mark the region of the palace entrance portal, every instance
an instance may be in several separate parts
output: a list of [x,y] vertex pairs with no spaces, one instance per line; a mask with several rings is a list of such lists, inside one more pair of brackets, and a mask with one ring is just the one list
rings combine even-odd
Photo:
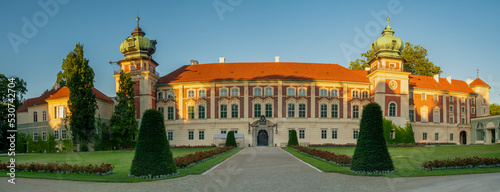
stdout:
[[277,134],[276,130],[277,124],[269,120],[268,120],[263,116],[258,120],[249,125],[249,133],[252,137],[252,141],[249,146],[274,146],[274,134]]
[[257,141],[257,146],[267,146],[269,145],[268,140],[268,135],[266,130],[261,130],[258,132]]

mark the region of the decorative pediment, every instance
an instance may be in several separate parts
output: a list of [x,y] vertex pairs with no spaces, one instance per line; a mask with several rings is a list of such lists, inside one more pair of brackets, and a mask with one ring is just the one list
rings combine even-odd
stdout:
[[230,102],[225,98],[221,99],[217,102],[220,104],[227,104]]
[[[275,125],[275,123],[269,120],[265,119],[263,120],[265,121],[261,120],[263,119],[260,119],[255,121],[249,126],[254,127],[264,126],[267,127],[274,127]],[[262,123],[264,122],[265,122],[266,123]]]
[[361,105],[364,106],[365,106],[371,103],[371,102],[367,100],[363,100],[362,102],[361,100]]
[[325,98],[322,98],[317,102],[320,103],[324,104],[329,103],[329,100]]
[[354,99],[350,101],[351,105],[360,105],[361,103],[359,99]]
[[294,98],[293,97],[286,99],[286,103],[295,103],[298,101]]
[[260,98],[256,98],[251,101],[253,103],[261,103],[264,101]]
[[262,102],[267,103],[274,103],[274,99],[273,99],[269,97],[267,98]]
[[197,102],[198,105],[206,105],[207,103],[208,102],[204,99],[199,99]]
[[299,98],[297,102],[300,103],[307,103],[308,101],[308,100],[304,98],[300,98],[300,100]]
[[167,101],[166,104],[168,106],[175,106],[176,105],[174,101],[170,100],[171,101]]
[[187,106],[193,106],[197,103],[193,100],[191,99],[186,102]]
[[330,104],[340,104],[340,100],[336,98],[334,98],[330,100]]
[[236,98],[232,98],[229,102],[229,103],[234,104],[239,104],[240,102],[240,100]]

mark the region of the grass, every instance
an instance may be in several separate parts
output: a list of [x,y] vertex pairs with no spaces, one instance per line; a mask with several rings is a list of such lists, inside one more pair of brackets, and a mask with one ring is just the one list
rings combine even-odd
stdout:
[[[58,153],[36,154],[16,155],[16,164],[33,162],[42,163],[53,162],[57,161],[72,164],[94,164],[109,163],[116,166],[114,169],[115,173],[104,176],[91,175],[71,174],[47,173],[17,172],[15,177],[52,179],[86,181],[111,182],[135,182],[159,180],[174,178],[190,175],[196,175],[204,172],[233,155],[243,148],[236,148],[221,155],[212,158],[185,169],[177,169],[180,173],[173,177],[153,179],[141,179],[128,177],[130,168],[135,152],[136,151],[108,151],[92,152],[70,153]],[[197,149],[171,149],[174,157],[182,156],[199,151],[207,151],[214,148],[199,148]],[[11,158],[7,156],[0,156],[1,162],[6,162]],[[4,172],[0,172],[0,176],[9,176]]]
[[[417,168],[424,162],[439,159],[452,159],[456,157],[468,157],[472,156],[487,157],[500,157],[500,145],[467,145],[465,146],[438,146],[440,147],[429,146],[425,148],[389,148],[389,152],[393,161],[393,163],[397,172],[386,174],[383,176],[392,177],[406,177],[427,176],[450,175],[468,174],[487,173],[500,172],[500,167],[490,168],[457,169],[440,170],[430,171],[422,170]],[[342,167],[313,158],[298,152],[290,148],[284,148],[285,150],[306,162],[325,172],[334,172],[346,174],[357,175],[349,172],[350,167]],[[353,156],[355,148],[341,147],[315,147],[315,149],[333,152]]]

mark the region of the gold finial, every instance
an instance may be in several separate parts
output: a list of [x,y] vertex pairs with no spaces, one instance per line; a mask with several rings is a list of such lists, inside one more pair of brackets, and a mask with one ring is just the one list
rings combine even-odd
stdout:
[[389,26],[390,17],[387,17],[387,23]]
[[137,22],[137,27],[139,27],[139,22],[140,18],[138,17],[136,18]]

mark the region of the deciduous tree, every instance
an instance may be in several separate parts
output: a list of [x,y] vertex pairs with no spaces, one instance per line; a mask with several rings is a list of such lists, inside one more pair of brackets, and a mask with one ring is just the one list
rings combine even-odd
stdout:
[[116,147],[120,148],[128,148],[133,147],[134,142],[133,141],[138,131],[138,124],[135,117],[136,115],[136,107],[134,103],[134,83],[131,81],[130,74],[122,71],[120,74],[119,85],[119,89],[117,93],[117,101],[118,103],[115,107],[113,115],[111,119],[112,135],[112,140]]
[[490,115],[500,115],[500,105],[495,103],[491,103],[493,104],[490,104],[489,109],[490,107]]

